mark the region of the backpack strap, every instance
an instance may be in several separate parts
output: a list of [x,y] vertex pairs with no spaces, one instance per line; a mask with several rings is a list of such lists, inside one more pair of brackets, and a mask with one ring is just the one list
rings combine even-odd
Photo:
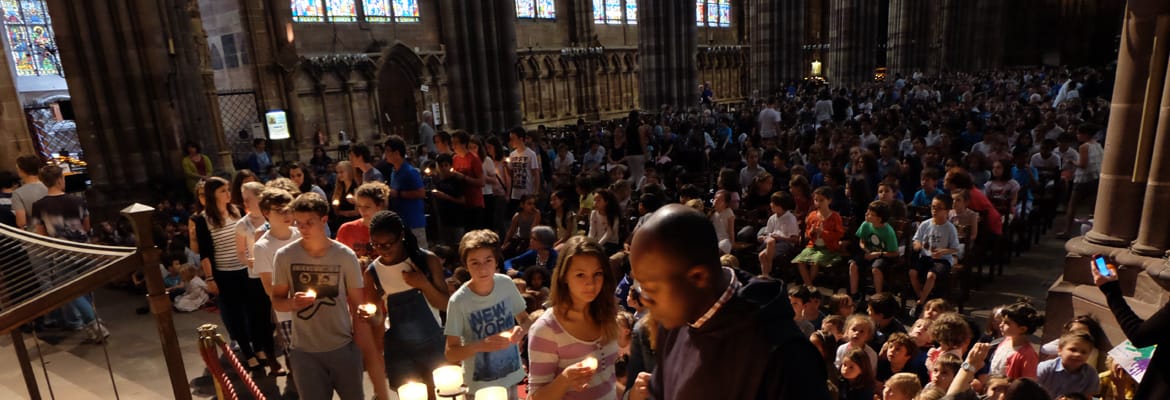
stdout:
[[371,262],[367,267],[367,272],[369,272],[373,279],[372,279],[375,286],[376,292],[380,298],[385,298],[385,291],[383,287],[377,272],[376,267],[376,262]]

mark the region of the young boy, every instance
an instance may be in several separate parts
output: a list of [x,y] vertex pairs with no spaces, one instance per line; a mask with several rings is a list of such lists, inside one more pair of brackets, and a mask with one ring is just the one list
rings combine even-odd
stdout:
[[895,187],[895,181],[891,180],[881,182],[878,186],[877,199],[886,203],[889,209],[888,221],[905,221],[908,217],[908,209],[904,201],[898,199],[898,193]]
[[501,386],[508,389],[510,399],[518,398],[517,385],[525,376],[517,344],[524,338],[531,323],[523,298],[510,278],[506,275],[496,273],[499,254],[499,237],[491,230],[475,230],[467,233],[460,242],[459,253],[471,276],[471,280],[453,293],[449,301],[447,322],[444,331],[446,338],[445,354],[448,362],[462,364],[465,376],[464,381],[472,393],[484,387]]
[[963,317],[956,313],[947,313],[941,315],[929,325],[929,334],[938,345],[930,349],[927,353],[926,365],[930,368],[932,379],[935,379],[935,367],[940,357],[946,354],[954,355],[957,360],[964,353],[972,338],[972,331]]
[[[959,251],[959,244],[957,228],[947,219],[952,201],[950,196],[940,194],[934,198],[931,204],[931,218],[919,224],[913,243],[914,251],[919,253],[914,267],[910,272],[911,285],[918,297],[916,308],[920,309],[928,299],[939,276],[945,277],[957,259]],[[920,275],[925,275],[925,283],[921,282]]]
[[896,318],[900,308],[896,299],[891,294],[879,292],[872,297],[867,307],[867,311],[870,318],[874,321],[876,328],[874,337],[870,343],[871,347],[877,349],[881,349],[890,336],[896,333],[906,333],[907,331],[904,325],[899,321]]
[[878,200],[870,203],[865,214],[865,220],[859,227],[855,234],[859,240],[860,252],[849,262],[850,294],[856,301],[860,300],[859,283],[862,268],[872,271],[875,293],[882,293],[884,279],[883,268],[894,264],[898,255],[898,241],[894,230],[887,222],[890,216],[890,208],[885,201]]
[[[273,279],[275,256],[276,251],[301,237],[298,229],[291,226],[293,219],[288,206],[293,200],[293,196],[285,190],[276,188],[269,188],[260,193],[260,210],[268,222],[269,228],[253,245],[253,272],[257,274],[267,294],[271,296],[273,292]],[[285,355],[287,363],[291,346],[293,313],[283,311],[275,311],[277,326],[277,335],[283,345],[279,352]],[[295,393],[295,384],[289,384],[288,389]]]
[[770,276],[772,270],[774,257],[778,254],[787,255],[798,245],[799,241],[800,230],[798,221],[791,211],[796,205],[791,195],[785,192],[776,192],[771,196],[770,207],[773,214],[768,220],[764,229],[759,232],[758,239],[765,247],[759,254],[762,275]]
[[940,171],[935,167],[927,167],[920,173],[920,180],[921,188],[916,192],[910,205],[914,207],[920,207],[922,208],[929,207],[933,198],[938,194],[938,181],[940,177]]
[[813,316],[806,315],[806,305],[811,302],[811,292],[808,287],[799,285],[791,288],[788,292],[788,297],[794,313],[794,320],[804,336],[809,336],[816,330],[816,326],[811,321]]
[[921,391],[922,387],[916,374],[904,372],[893,375],[890,379],[886,381],[882,393],[882,400],[912,400]]
[[1087,396],[1092,396],[1098,394],[1100,381],[1097,372],[1092,365],[1087,365],[1087,358],[1094,347],[1092,339],[1087,333],[1075,331],[1062,335],[1059,341],[1059,357],[1054,359],[1042,362],[1037,366],[1037,381],[1048,393],[1054,399],[1066,394],[1081,394]]
[[956,228],[959,234],[960,246],[961,253],[970,254],[971,250],[970,247],[975,241],[978,236],[979,214],[973,210],[968,208],[969,200],[969,192],[965,189],[956,189],[951,192],[953,207],[948,214],[948,219]]
[[948,353],[941,356],[930,366],[931,380],[924,389],[925,392],[935,388],[940,388],[945,392],[950,386],[962,364],[962,359],[954,354]]
[[[329,239],[324,229],[327,223],[328,205],[325,199],[314,193],[306,193],[293,200],[289,207],[302,237],[277,250],[275,256],[271,299],[275,310],[294,313],[292,328],[292,349],[290,355],[290,368],[295,378],[299,395],[303,399],[331,399],[335,391],[344,400],[364,400],[362,372],[363,368],[363,355],[359,348],[374,348],[368,329],[352,329],[358,324],[363,324],[368,316],[358,309],[365,302],[362,275],[356,254],[343,244]],[[385,376],[372,380],[375,384],[386,383]]]

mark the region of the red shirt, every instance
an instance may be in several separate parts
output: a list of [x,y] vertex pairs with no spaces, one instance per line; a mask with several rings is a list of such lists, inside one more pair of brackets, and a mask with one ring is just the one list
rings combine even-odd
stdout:
[[338,230],[336,240],[353,250],[358,257],[367,256],[371,254],[369,228],[365,226],[360,218],[355,220],[342,224]]
[[993,234],[998,235],[1003,234],[1002,217],[992,204],[986,195],[982,191],[977,188],[972,188],[969,192],[970,201],[968,207],[978,212],[986,212],[988,216],[988,227]]
[[[470,178],[484,178],[484,173],[482,160],[474,153],[468,152],[463,155],[456,154],[453,158],[453,169],[462,174]],[[484,208],[485,204],[483,194],[483,185],[474,185],[466,182],[464,196],[467,206],[475,208]]]

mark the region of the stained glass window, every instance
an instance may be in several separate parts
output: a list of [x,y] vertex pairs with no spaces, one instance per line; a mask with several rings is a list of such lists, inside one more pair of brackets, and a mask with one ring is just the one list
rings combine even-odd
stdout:
[[324,22],[324,10],[321,6],[321,0],[291,0],[293,21],[298,22]]
[[596,24],[621,24],[624,22],[631,24],[636,24],[636,11],[637,9],[636,0],[593,0],[594,20]]
[[418,0],[393,0],[393,8],[396,22],[418,22],[420,16],[418,4]]
[[622,0],[606,0],[606,5],[605,9],[606,15],[606,22],[609,24],[622,24],[622,15],[623,9]]
[[635,25],[637,22],[637,0],[626,0],[626,20],[628,24]]
[[518,18],[541,19],[555,19],[555,6],[553,0],[516,0],[516,10]]
[[352,22],[356,21],[357,14],[354,0],[326,0],[326,7],[328,20],[332,22]]
[[51,23],[43,0],[0,0],[0,11],[3,15],[3,22],[18,76],[62,75]]
[[698,26],[715,27],[730,27],[731,16],[730,15],[730,0],[696,0],[696,21]]
[[730,13],[730,0],[719,0],[719,27],[729,27],[731,18]]
[[365,17],[365,21],[370,22],[391,22],[393,19],[393,15],[390,0],[363,0],[363,9]]
[[696,0],[696,19],[697,25],[701,26],[705,25],[705,21],[706,21],[705,17],[706,11],[705,13],[706,0]]
[[604,0],[593,0],[593,5],[594,17],[595,23],[600,24],[605,22],[605,17]]

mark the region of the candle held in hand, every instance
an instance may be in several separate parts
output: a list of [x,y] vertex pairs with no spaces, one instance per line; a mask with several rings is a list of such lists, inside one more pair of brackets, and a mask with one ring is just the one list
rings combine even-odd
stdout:
[[599,364],[598,359],[593,356],[589,356],[581,361],[581,365],[592,370],[596,370]]
[[363,304],[359,306],[360,309],[371,316],[377,312],[377,307],[375,304],[367,303],[368,304]]
[[400,400],[427,400],[428,396],[427,386],[425,384],[417,382],[410,382],[401,386],[397,389],[397,393]]
[[504,338],[510,340],[513,335],[511,331],[503,331],[505,332],[500,332],[499,335]]
[[313,289],[309,289],[304,292],[304,293],[306,297],[314,298],[314,300],[317,296],[317,292]]
[[505,388],[497,386],[487,387],[476,391],[475,396],[476,400],[508,400],[508,392]]
[[459,393],[463,385],[463,369],[458,366],[444,366],[434,370],[432,375],[436,389],[440,394],[450,394]]

